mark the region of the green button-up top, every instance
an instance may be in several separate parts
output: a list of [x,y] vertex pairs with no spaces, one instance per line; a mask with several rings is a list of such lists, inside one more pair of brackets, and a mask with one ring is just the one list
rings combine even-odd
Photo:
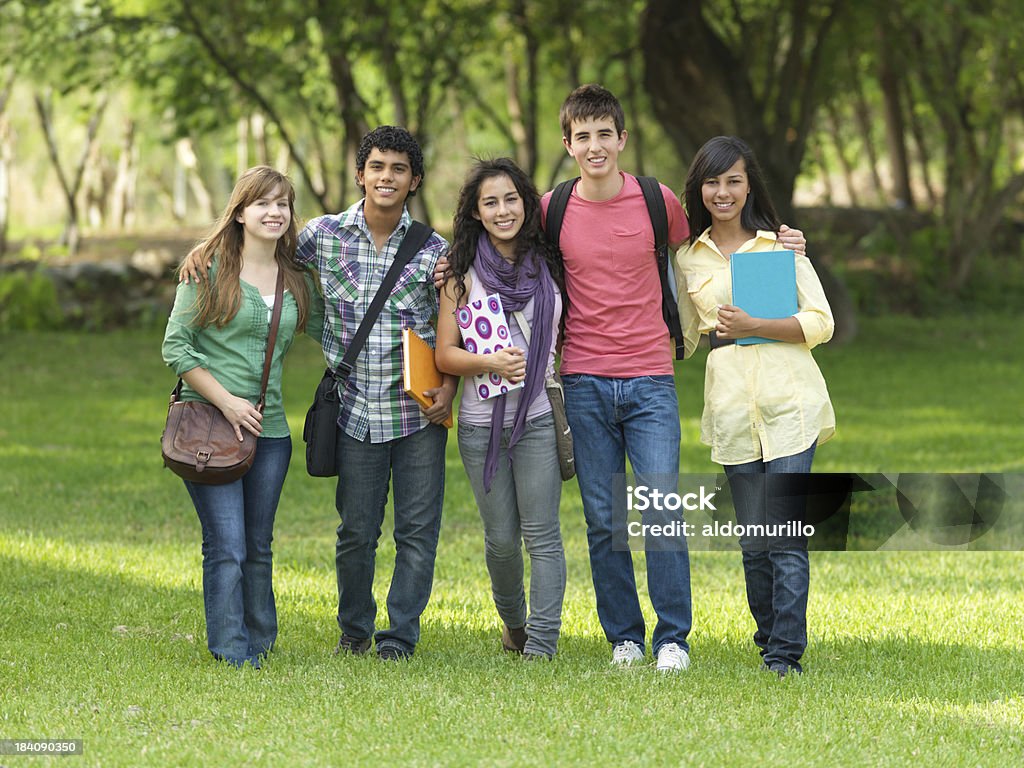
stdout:
[[[241,280],[242,296],[238,313],[221,328],[211,325],[197,329],[193,324],[197,291],[194,284],[179,284],[162,345],[162,356],[165,362],[178,375],[198,367],[208,370],[226,390],[255,404],[259,397],[269,326],[269,313],[267,305],[257,288]],[[291,293],[285,290],[279,328],[272,359],[262,423],[261,437],[286,437],[290,434],[283,407],[281,387],[283,360],[293,340],[298,317],[297,305]],[[323,302],[312,277],[306,276],[310,294],[310,309],[306,332],[319,341],[323,324]],[[205,400],[183,381],[182,400]],[[216,280],[216,263],[209,273],[208,279]]]

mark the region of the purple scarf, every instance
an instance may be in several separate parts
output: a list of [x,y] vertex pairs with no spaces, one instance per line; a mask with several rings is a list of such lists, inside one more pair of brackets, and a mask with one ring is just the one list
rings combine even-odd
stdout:
[[[524,432],[529,406],[544,389],[546,372],[552,337],[552,318],[554,306],[554,290],[547,264],[539,254],[530,252],[523,255],[518,265],[506,261],[498,252],[484,231],[479,238],[474,266],[477,276],[487,294],[499,293],[507,321],[511,324],[511,313],[522,310],[530,299],[534,299],[532,326],[526,358],[527,362],[525,379],[509,442],[509,450],[518,442]],[[488,448],[485,459],[483,480],[485,491],[489,492],[492,480],[498,469],[498,453],[504,421],[507,395],[499,395],[494,403]]]

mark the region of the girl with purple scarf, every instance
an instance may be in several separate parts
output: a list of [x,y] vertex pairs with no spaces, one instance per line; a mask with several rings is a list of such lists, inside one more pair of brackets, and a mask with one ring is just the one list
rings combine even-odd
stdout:
[[[485,554],[496,609],[503,623],[502,644],[506,651],[521,653],[527,658],[550,658],[556,653],[566,578],[566,568],[559,521],[561,485],[551,408],[545,392],[545,380],[553,371],[562,300],[558,284],[561,274],[558,257],[544,237],[541,227],[540,198],[531,180],[511,159],[478,161],[462,189],[454,221],[449,278],[441,293],[435,362],[441,371],[462,377],[493,373],[524,386],[494,398],[482,400],[473,386],[463,388],[457,429],[460,452],[484,525]],[[455,316],[459,306],[499,293],[514,345],[491,354],[474,354],[464,349]],[[531,561],[529,612],[524,589],[523,543]]]

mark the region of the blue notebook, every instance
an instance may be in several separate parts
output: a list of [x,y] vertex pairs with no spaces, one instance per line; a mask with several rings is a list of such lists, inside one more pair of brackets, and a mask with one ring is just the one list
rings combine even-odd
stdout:
[[[774,250],[776,251],[732,253],[730,257],[733,303],[753,317],[768,319],[778,319],[793,316],[798,310],[795,268],[795,253],[791,250]],[[736,340],[739,345],[770,343],[776,340],[759,337],[747,337]]]

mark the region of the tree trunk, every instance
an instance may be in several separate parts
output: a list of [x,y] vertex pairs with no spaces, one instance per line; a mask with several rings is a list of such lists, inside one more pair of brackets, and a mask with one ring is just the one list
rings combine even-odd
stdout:
[[343,129],[341,144],[345,160],[344,167],[339,171],[340,183],[338,210],[344,208],[352,187],[358,147],[362,138],[369,130],[367,116],[369,108],[356,87],[351,64],[347,56],[349,45],[342,33],[342,26],[337,23],[337,3],[330,0],[318,0],[316,14],[323,37],[326,56]]
[[7,250],[7,237],[9,228],[10,212],[10,170],[13,160],[13,144],[9,120],[6,116],[6,109],[9,98],[13,90],[15,72],[13,67],[9,67],[5,74],[4,83],[0,91],[0,263],[5,259]]
[[0,114],[0,263],[5,259],[7,250],[7,237],[9,229],[10,211],[10,168],[12,164],[13,155],[10,126],[6,116]]
[[92,233],[101,229],[105,221],[110,190],[112,183],[112,174],[108,163],[102,152],[98,142],[94,142],[85,165],[82,187],[85,206],[85,217],[88,224],[88,232]]
[[237,120],[236,127],[236,178],[240,177],[250,166],[249,159],[249,116],[242,116]]
[[[179,166],[184,170],[184,179],[196,202],[201,216],[213,219],[218,215],[210,194],[200,175],[198,159],[191,139],[187,137],[178,140],[175,145],[176,156]],[[182,216],[186,212],[182,210]]]
[[252,136],[256,157],[256,165],[267,165],[270,154],[268,149],[266,133],[266,121],[263,115],[258,112],[254,112],[250,117],[250,122],[252,129]]
[[81,188],[86,164],[96,138],[108,98],[105,92],[99,93],[86,129],[86,140],[79,160],[74,169],[74,178],[69,180],[59,156],[57,139],[53,121],[52,88],[46,88],[43,92],[34,94],[34,100],[43,131],[48,153],[64,195],[67,208],[65,230],[60,239],[60,243],[67,246],[69,256],[73,256],[77,251],[79,240],[79,208],[77,202],[78,193]]
[[864,92],[862,78],[850,52],[850,70],[855,100],[855,115],[860,137],[866,153],[877,203],[881,205],[885,205],[887,198],[886,191],[878,170],[878,158],[875,146],[872,129],[871,110]]
[[829,102],[825,105],[831,128],[831,136],[843,173],[844,181],[850,205],[854,207],[859,207],[859,203],[852,166],[847,156],[845,142],[841,133],[842,122],[834,102]]
[[821,178],[823,186],[826,205],[830,206],[834,206],[834,197],[830,173],[820,137],[817,137],[811,140],[811,145],[817,164],[821,171]]
[[[930,153],[923,128],[915,110],[911,109],[908,112],[908,121],[917,156],[918,162],[921,172],[921,178],[927,194],[930,207],[934,210],[938,208],[941,202],[931,178],[931,171],[929,167]],[[904,93],[906,97],[906,103],[910,104],[914,103],[910,93],[910,84],[904,80]]]
[[909,165],[906,147],[905,128],[899,90],[901,76],[897,71],[890,46],[895,42],[890,40],[883,24],[878,24],[877,31],[879,46],[879,67],[878,80],[882,92],[888,149],[893,176],[895,204],[899,207],[914,208],[914,201],[910,181]]
[[134,223],[138,155],[135,143],[135,121],[129,118],[125,120],[122,142],[111,199],[111,222],[116,229],[123,230],[130,228]]

